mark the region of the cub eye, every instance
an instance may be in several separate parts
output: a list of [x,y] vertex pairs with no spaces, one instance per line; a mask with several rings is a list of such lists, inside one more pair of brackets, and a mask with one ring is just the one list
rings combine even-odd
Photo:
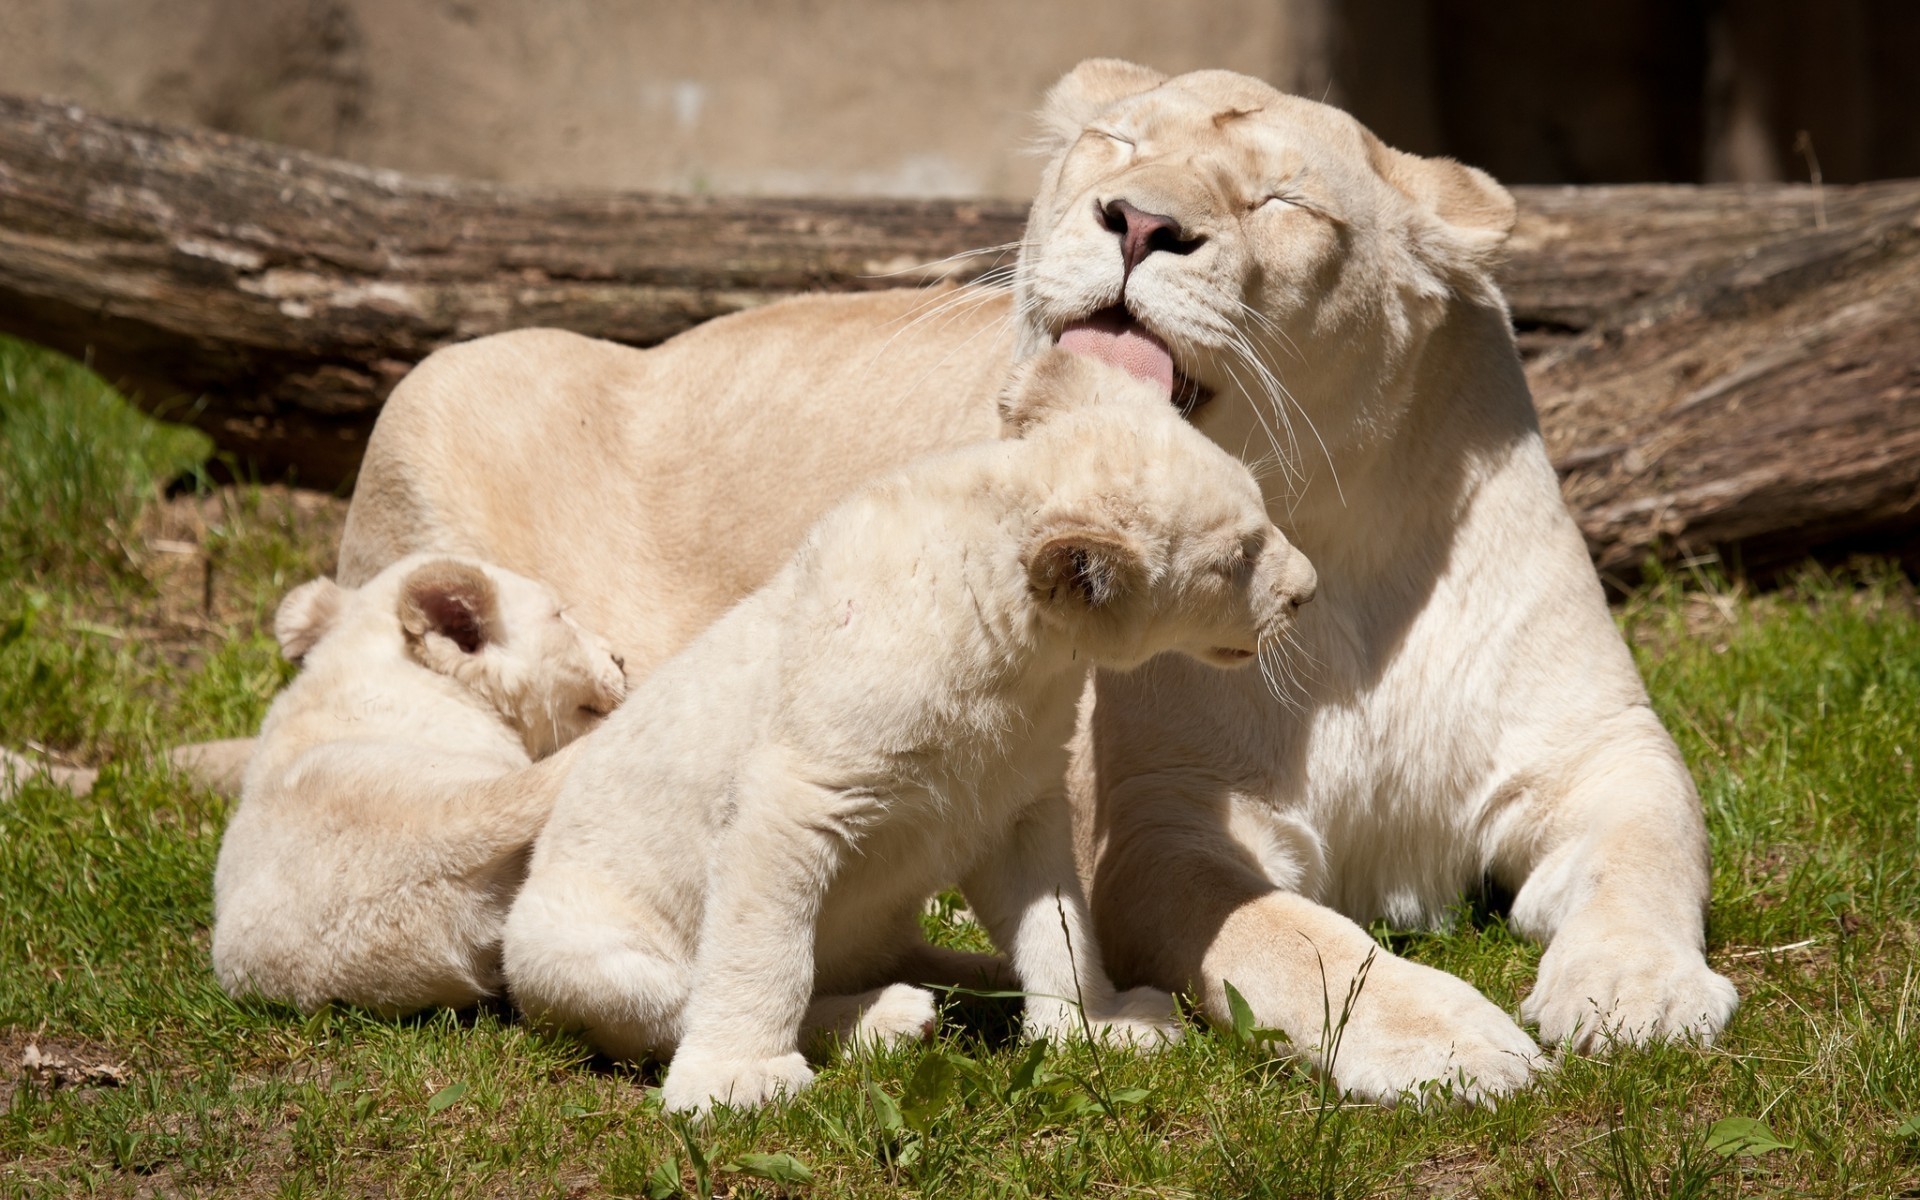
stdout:
[[591,704],[584,704],[579,707],[579,712],[598,718],[603,718],[609,715],[610,710]]

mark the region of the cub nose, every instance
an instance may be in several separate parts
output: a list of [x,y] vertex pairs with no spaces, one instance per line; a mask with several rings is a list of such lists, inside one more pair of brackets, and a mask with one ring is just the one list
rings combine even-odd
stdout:
[[1115,199],[1098,208],[1103,226],[1120,237],[1123,262],[1123,285],[1135,267],[1149,255],[1157,251],[1183,255],[1191,253],[1205,242],[1205,237],[1186,235],[1175,218],[1167,215],[1147,212],[1123,199]]
[[1286,592],[1288,604],[1296,610],[1313,599],[1316,593],[1318,583],[1316,570],[1304,554],[1294,549],[1282,578],[1282,588]]

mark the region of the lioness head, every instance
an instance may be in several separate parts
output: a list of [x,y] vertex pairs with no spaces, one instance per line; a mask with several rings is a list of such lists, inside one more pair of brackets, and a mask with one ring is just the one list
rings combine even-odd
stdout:
[[1181,651],[1217,667],[1242,667],[1266,652],[1278,653],[1299,607],[1310,599],[1316,586],[1314,569],[1270,521],[1258,486],[1248,468],[1178,417],[1163,384],[1139,378],[1100,358],[1055,349],[1019,367],[1001,400],[1004,431],[1032,447],[1034,462],[1025,465],[1045,497],[1026,517],[1022,561],[1043,619],[1061,629],[1096,664],[1126,669],[1164,651]]
[[520,735],[531,757],[542,758],[594,727],[626,695],[622,666],[603,638],[575,623],[546,585],[478,560],[440,556],[415,556],[395,563],[359,589],[343,589],[326,577],[309,582],[287,595],[276,616],[275,632],[286,658],[298,662],[338,645],[337,654],[367,654],[369,670],[379,669],[378,658],[398,649],[411,663],[456,680],[490,706]]
[[1478,169],[1395,151],[1340,110],[1277,91],[1256,79],[1220,70],[1171,77],[1115,59],[1082,63],[1052,89],[1040,114],[1050,158],[1031,215],[1016,274],[1021,358],[1038,352],[1086,323],[1135,327],[1169,356],[1176,403],[1223,444],[1268,438],[1283,469],[1306,472],[1394,434],[1405,413],[1401,383],[1454,297],[1467,294],[1500,306],[1489,271],[1516,217],[1510,194]]

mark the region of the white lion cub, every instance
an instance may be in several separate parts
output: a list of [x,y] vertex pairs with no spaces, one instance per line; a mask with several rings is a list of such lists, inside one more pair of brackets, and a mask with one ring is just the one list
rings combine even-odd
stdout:
[[915,920],[929,894],[956,879],[1026,991],[1029,1035],[1075,1035],[1083,1018],[1101,1036],[1148,1046],[1178,1036],[1170,996],[1147,988],[1116,994],[1100,961],[1075,870],[1062,774],[1088,668],[1130,668],[1165,650],[1238,667],[1281,638],[1315,584],[1312,569],[1273,526],[1249,471],[1180,419],[1165,391],[1101,363],[1056,349],[1020,372],[1002,403],[1009,437],[924,460],[865,488],[819,521],[788,565],[653,675],[576,757],[507,924],[504,959],[511,994],[536,1020],[583,1031],[596,1047],[618,1058],[673,1053],[663,1097],[670,1110],[757,1105],[812,1079],[799,1047],[803,1027],[829,1024],[875,1040],[926,1034],[935,1016],[930,995],[894,982],[940,974]]
[[622,668],[601,639],[566,617],[548,587],[470,558],[423,555],[401,560],[355,591],[318,578],[288,594],[276,617],[276,633],[285,654],[304,668],[269,710],[221,846],[215,876],[214,968],[227,991],[284,1000],[309,1011],[334,999],[395,1014],[432,1006],[464,1007],[498,991],[500,929],[564,770],[564,755],[533,766],[598,722],[625,694]]

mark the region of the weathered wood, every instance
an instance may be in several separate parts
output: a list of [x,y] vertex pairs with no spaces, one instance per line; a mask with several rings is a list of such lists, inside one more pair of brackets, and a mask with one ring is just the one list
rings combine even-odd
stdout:
[[1920,181],[1819,188],[1797,185],[1635,185],[1515,188],[1521,214],[1509,244],[1510,257],[1501,275],[1524,351],[1543,351],[1595,326],[1608,315],[1701,272],[1760,253],[1764,246],[1828,228],[1849,228],[1911,210],[1920,197]]
[[1734,259],[1686,276],[1607,317],[1581,338],[1536,360],[1528,370],[1548,445],[1562,473],[1563,488],[1601,569],[1626,577],[1650,554],[1730,551],[1747,570],[1763,570],[1823,548],[1910,549],[1920,538],[1920,190],[1909,186],[1902,204],[1876,204],[1826,227],[1758,243]]
[[[230,137],[99,116],[56,103],[0,97],[0,327],[82,357],[153,405],[193,420],[258,469],[328,486],[349,475],[384,396],[419,358],[449,342],[511,328],[549,324],[636,344],[654,343],[705,319],[796,292],[979,278],[1020,235],[1024,211],[1001,203],[790,200],[544,193],[400,176]],[[1522,212],[1504,277],[1549,442],[1575,510],[1603,569],[1627,574],[1647,555],[1729,549],[1756,566],[1836,543],[1912,536],[1920,485],[1920,182],[1842,188],[1649,186],[1516,189]]]

